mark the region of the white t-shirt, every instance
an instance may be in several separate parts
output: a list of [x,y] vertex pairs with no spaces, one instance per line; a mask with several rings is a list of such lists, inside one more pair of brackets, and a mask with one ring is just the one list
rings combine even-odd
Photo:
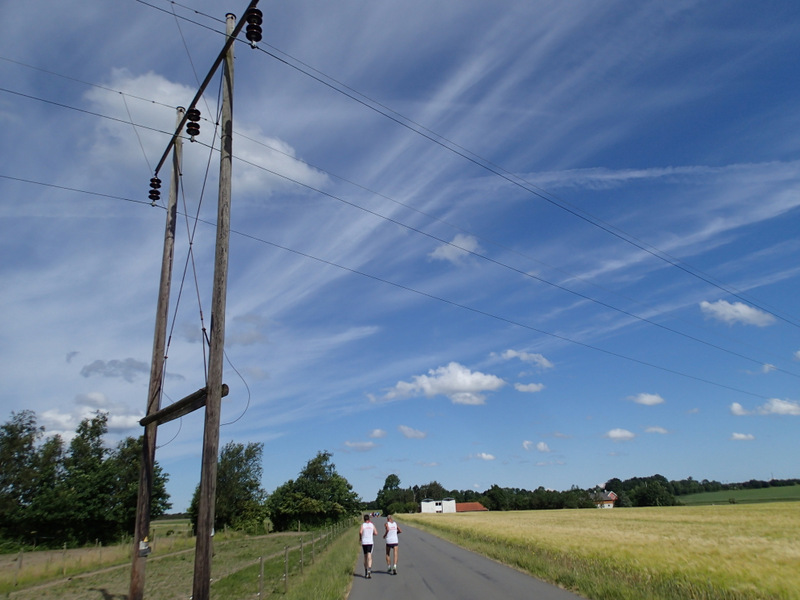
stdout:
[[387,529],[387,533],[385,539],[387,544],[399,544],[398,535],[398,526],[396,522],[387,522],[386,525]]
[[377,532],[375,527],[373,523],[369,522],[364,522],[361,527],[361,541],[362,545],[373,545],[373,535]]

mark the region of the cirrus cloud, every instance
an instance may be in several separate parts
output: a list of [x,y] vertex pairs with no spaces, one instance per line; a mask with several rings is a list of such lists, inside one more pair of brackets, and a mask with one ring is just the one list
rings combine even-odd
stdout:
[[376,443],[371,441],[363,442],[353,442],[347,441],[343,444],[348,448],[359,452],[363,452],[371,450],[376,447]]
[[501,357],[506,360],[517,358],[523,362],[533,365],[541,369],[550,369],[554,367],[553,363],[541,354],[537,353],[532,353],[510,349],[509,349],[501,354]]
[[408,439],[424,439],[428,434],[424,432],[405,425],[399,425],[398,428],[402,435]]

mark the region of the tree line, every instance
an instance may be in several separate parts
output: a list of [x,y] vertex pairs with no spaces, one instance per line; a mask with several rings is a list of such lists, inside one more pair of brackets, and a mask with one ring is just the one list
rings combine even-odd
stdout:
[[[11,415],[11,419],[0,427],[0,550],[26,546],[55,547],[118,542],[134,532],[142,450],[142,438],[126,437],[113,448],[107,447],[104,438],[108,431],[108,415],[102,411],[81,421],[68,444],[59,434],[47,435],[33,411],[25,410]],[[263,444],[230,442],[221,448],[218,461],[214,527],[218,530],[229,528],[256,533],[294,529],[314,529],[331,525],[360,511],[363,503],[348,481],[337,472],[330,452],[320,452],[307,463],[296,478],[288,481],[269,494],[260,486],[263,470]],[[150,520],[163,516],[171,506],[166,488],[168,475],[155,463]],[[196,528],[199,496],[199,483],[187,512]]]
[[616,506],[624,507],[671,506],[680,505],[680,496],[705,492],[799,485],[800,479],[772,480],[767,481],[755,480],[739,483],[724,483],[706,480],[698,481],[692,478],[671,481],[659,474],[648,477],[636,477],[623,480],[613,477],[602,486],[584,489],[575,486],[565,491],[550,490],[541,486],[533,490],[494,485],[482,492],[471,490],[447,490],[438,481],[402,488],[397,474],[391,474],[386,479],[383,487],[377,494],[376,499],[368,504],[368,508],[387,514],[419,511],[421,502],[426,499],[440,500],[452,497],[457,503],[468,502],[479,502],[490,511],[554,509],[575,508],[594,508],[603,491],[612,491],[617,495]]
[[[290,479],[268,495],[261,487],[263,443],[244,444],[231,442],[223,447],[219,455],[214,529],[221,530],[228,526],[253,533],[265,533],[269,530],[277,531],[318,529],[332,525],[359,512],[362,507],[361,498],[354,492],[350,483],[337,472],[330,452],[321,451],[305,465],[296,479]],[[194,528],[197,523],[197,512],[199,501],[199,485],[197,486],[188,512]]]
[[[800,484],[798,479],[759,481],[725,484],[714,481],[687,479],[672,482],[660,475],[608,480],[604,486],[588,489],[550,490],[541,486],[531,490],[493,485],[482,493],[474,490],[447,490],[437,481],[403,488],[397,474],[388,475],[373,501],[364,503],[346,479],[337,472],[330,452],[320,450],[297,475],[269,494],[260,486],[263,473],[263,444],[229,442],[219,452],[214,529],[230,528],[256,533],[326,527],[366,509],[386,514],[419,512],[422,500],[452,498],[457,502],[478,502],[491,511],[579,508],[591,508],[605,489],[617,494],[617,506],[667,506],[680,504],[680,496],[704,492]],[[108,415],[101,412],[81,421],[68,445],[59,435],[46,435],[32,410],[14,414],[0,429],[0,548],[24,545],[54,546],[115,542],[133,533],[143,440],[128,437],[109,449],[103,439],[108,430]],[[154,473],[151,520],[161,516],[171,507],[166,487],[168,476],[156,463]],[[187,515],[196,527],[200,485],[196,489]]]

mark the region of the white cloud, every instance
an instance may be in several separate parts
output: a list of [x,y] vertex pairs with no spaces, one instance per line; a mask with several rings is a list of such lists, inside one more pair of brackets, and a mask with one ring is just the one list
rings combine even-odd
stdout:
[[371,441],[365,442],[354,442],[346,441],[345,444],[346,447],[360,452],[368,451],[373,449],[376,447],[376,443]]
[[764,375],[765,374],[775,371],[776,369],[775,365],[769,364],[770,363],[765,363],[762,367],[761,371]]
[[738,416],[744,416],[750,414],[741,404],[735,402],[731,404],[730,409],[731,414]]
[[652,426],[645,429],[646,433],[667,434],[669,433],[668,430],[662,427],[658,426]]
[[631,396],[628,398],[638,404],[649,406],[657,405],[666,402],[659,394],[641,393],[634,396]]
[[547,453],[551,451],[548,445],[544,442],[538,442],[536,445],[537,452],[538,451],[543,453]]
[[527,384],[516,383],[514,386],[516,390],[520,392],[531,393],[535,393],[540,391],[545,388],[544,384],[539,383],[535,383]]
[[795,360],[796,360],[800,361],[800,349],[793,354],[794,361]]
[[495,460],[495,456],[491,454],[482,452],[475,455],[475,458],[477,458],[481,460],[490,461]]
[[633,439],[637,436],[630,431],[620,428],[610,430],[603,436],[614,441],[628,441]]
[[528,451],[534,446],[533,442],[529,440],[525,440],[522,444],[523,448],[527,451]]
[[412,439],[423,439],[427,437],[427,433],[404,425],[399,425],[398,429],[405,438]]
[[374,429],[370,432],[369,437],[372,438],[378,439],[380,438],[384,438],[387,434],[386,430],[381,429],[377,428],[379,429]]
[[766,415],[789,415],[796,416],[800,415],[800,403],[791,401],[774,398],[769,400],[763,405],[757,409],[759,414]]
[[705,316],[730,324],[740,323],[747,325],[754,325],[760,327],[768,326],[775,322],[775,318],[769,314],[740,302],[736,302],[732,304],[724,300],[719,300],[713,303],[706,301],[700,302],[700,307]]
[[442,244],[429,254],[430,258],[437,260],[444,260],[453,263],[459,263],[469,256],[469,253],[479,253],[483,250],[474,236],[461,234],[457,234],[449,244]]
[[755,414],[764,415],[779,415],[800,416],[800,403],[793,401],[774,398],[769,400],[764,404],[756,408],[755,411],[748,411],[740,404],[735,402],[731,404],[730,409],[731,414],[738,416],[743,416]]
[[457,362],[451,362],[447,366],[429,370],[427,375],[414,376],[411,382],[400,382],[384,396],[384,400],[392,400],[401,397],[417,396],[421,394],[430,397],[441,395],[448,397],[452,403],[457,404],[477,405],[486,403],[483,392],[497,390],[507,383],[497,376],[470,370]]
[[730,440],[734,441],[750,441],[755,439],[755,436],[751,434],[736,433],[732,433]]
[[537,353],[531,353],[509,349],[502,353],[501,357],[506,360],[517,358],[522,361],[533,365],[541,369],[549,369],[554,367],[554,364],[541,354]]

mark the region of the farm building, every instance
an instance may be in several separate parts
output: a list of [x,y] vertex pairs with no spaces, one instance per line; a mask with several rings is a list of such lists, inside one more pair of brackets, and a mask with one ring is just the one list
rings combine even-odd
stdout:
[[460,513],[465,512],[488,511],[488,508],[484,507],[480,502],[465,502],[461,503],[456,503],[456,512]]
[[438,501],[431,499],[424,499],[421,503],[421,513],[456,513],[456,501],[452,498],[445,498],[444,500]]
[[616,500],[619,497],[612,491],[605,491],[601,493],[595,494],[593,499],[595,503],[598,508],[613,508]]
[[482,511],[488,511],[480,502],[474,502],[458,503],[452,498],[446,498],[440,501],[430,499],[426,499],[421,502],[421,513],[448,513]]

